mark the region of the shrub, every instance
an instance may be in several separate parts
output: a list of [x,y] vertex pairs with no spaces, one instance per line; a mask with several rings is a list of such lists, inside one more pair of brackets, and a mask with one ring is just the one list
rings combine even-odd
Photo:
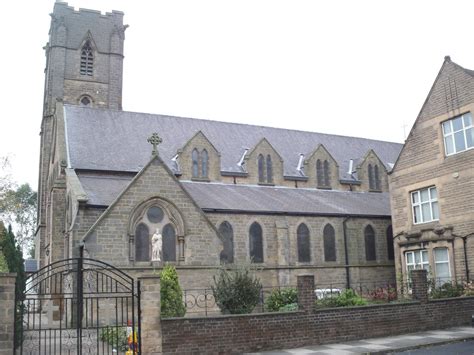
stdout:
[[397,299],[397,291],[395,286],[389,285],[386,287],[380,287],[373,290],[369,292],[369,297],[371,301],[378,302],[389,302],[393,301]]
[[291,304],[297,304],[297,289],[293,288],[286,288],[284,289],[276,289],[272,291],[270,295],[265,302],[265,306],[266,310],[272,312],[281,311],[281,308],[285,307]]
[[161,293],[161,315],[163,318],[176,317],[182,317],[186,314],[186,309],[183,301],[183,297],[181,288],[179,284],[177,272],[173,266],[167,265],[163,269],[160,275]]
[[109,344],[115,349],[119,351],[124,351],[128,350],[128,345],[127,338],[126,327],[120,326],[116,327],[112,326],[101,329],[100,338],[103,342],[107,342]]
[[340,295],[321,299],[316,301],[316,306],[324,308],[329,307],[346,307],[364,305],[368,304],[367,300],[364,299],[356,294],[354,290],[350,289],[345,289]]
[[463,287],[463,295],[466,296],[474,296],[474,282],[472,281],[468,282],[464,282]]
[[217,275],[213,277],[214,285],[212,288],[213,294],[217,304],[223,314],[240,314],[251,313],[255,307],[259,303],[261,287],[262,287],[259,279],[252,275],[248,267],[241,267],[228,270],[222,267]]
[[8,265],[6,260],[2,252],[0,250],[0,273],[8,273],[9,271]]
[[298,309],[298,303],[291,303],[286,305],[285,305],[279,308],[278,311],[280,312],[284,312],[297,311]]
[[450,282],[446,282],[440,286],[432,288],[431,293],[431,298],[436,299],[442,298],[459,297],[464,294],[464,288],[462,285],[458,284],[453,284]]

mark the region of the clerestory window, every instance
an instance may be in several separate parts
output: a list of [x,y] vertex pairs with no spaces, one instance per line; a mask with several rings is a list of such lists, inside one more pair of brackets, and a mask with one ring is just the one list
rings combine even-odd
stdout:
[[368,174],[369,186],[369,190],[376,191],[381,191],[381,186],[379,173],[379,169],[378,165],[376,165],[368,164]]
[[200,152],[195,148],[194,148],[191,155],[192,163],[192,178],[199,179],[207,179],[208,177],[209,161],[209,157],[208,153],[206,149],[204,149]]
[[257,161],[258,175],[258,179],[259,183],[268,184],[272,184],[273,182],[273,171],[272,160],[270,155],[267,155],[266,158],[261,154],[258,155]]
[[330,188],[330,173],[329,168],[330,166],[328,160],[321,161],[319,158],[316,163],[316,164],[317,186],[321,188]]

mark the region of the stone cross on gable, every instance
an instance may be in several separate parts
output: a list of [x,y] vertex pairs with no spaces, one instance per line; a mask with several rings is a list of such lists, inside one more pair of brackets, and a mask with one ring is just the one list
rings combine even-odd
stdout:
[[161,142],[162,144],[162,138],[160,138],[158,134],[156,132],[152,134],[147,140],[153,146],[152,155],[158,155],[158,152],[157,147]]

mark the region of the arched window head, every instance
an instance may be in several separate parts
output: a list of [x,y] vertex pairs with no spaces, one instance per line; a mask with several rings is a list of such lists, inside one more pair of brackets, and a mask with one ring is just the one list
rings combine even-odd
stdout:
[[375,232],[372,226],[369,225],[365,228],[364,233],[365,244],[366,260],[369,261],[375,261],[376,259],[376,253],[375,236]]
[[368,164],[368,174],[369,188],[370,190],[374,190],[375,189],[374,172],[372,164]]
[[393,232],[392,225],[389,225],[386,232],[387,250],[388,260],[394,260],[394,251],[393,236]]
[[317,186],[323,188],[329,188],[330,186],[330,179],[329,164],[328,160],[324,160],[324,162],[319,159],[316,162],[316,170],[317,182]]
[[92,102],[92,100],[87,96],[83,96],[80,100],[80,105],[83,106],[91,106]]
[[323,233],[324,253],[325,261],[336,261],[336,250],[335,235],[335,231],[332,225],[331,224],[327,224],[324,228]]
[[203,178],[207,178],[208,176],[208,154],[207,150],[204,149],[201,153],[201,177]]
[[135,235],[135,261],[146,261],[150,260],[150,234],[149,229],[147,225],[143,223],[139,223],[136,228]]
[[305,223],[303,223],[298,226],[297,231],[297,238],[298,260],[300,262],[311,262],[310,234],[309,230]]
[[319,187],[323,186],[324,181],[324,177],[322,164],[320,159],[319,158],[316,162],[316,168],[317,182],[317,186]]
[[258,157],[257,161],[258,169],[258,180],[260,183],[264,183],[266,179],[265,176],[265,160],[263,155],[261,153]]
[[264,259],[263,254],[263,234],[261,226],[256,221],[250,226],[249,233],[249,253],[251,262],[256,263],[263,263]]
[[80,72],[81,75],[92,76],[93,74],[93,51],[90,40],[87,40],[83,46],[81,50]]
[[192,177],[194,178],[198,178],[199,176],[199,154],[197,149],[193,149],[192,154]]
[[223,243],[223,249],[220,253],[220,260],[222,264],[229,263],[234,263],[234,252],[233,233],[233,229],[230,223],[224,220],[220,225],[218,229],[220,235],[221,235]]
[[269,155],[267,155],[266,160],[267,183],[273,183],[273,176],[272,163],[271,156]]
[[323,163],[324,169],[324,184],[326,187],[330,187],[330,179],[329,162],[326,160],[324,160],[324,165]]

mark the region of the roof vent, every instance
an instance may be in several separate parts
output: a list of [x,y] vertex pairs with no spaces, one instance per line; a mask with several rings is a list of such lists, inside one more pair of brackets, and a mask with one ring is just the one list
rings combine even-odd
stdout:
[[352,159],[350,159],[349,164],[349,169],[347,173],[351,175],[352,176],[356,171],[354,169],[354,160]]
[[300,153],[299,162],[298,161],[297,172],[298,170],[301,174],[305,173],[303,171],[304,155],[305,154]]
[[179,154],[177,154],[172,158],[171,159],[171,160],[174,166],[175,170],[179,172],[180,170],[179,161],[178,163]]
[[244,162],[247,152],[248,154],[249,148],[243,148],[245,149],[238,163],[236,164],[240,167],[241,167],[245,164],[245,160]]

